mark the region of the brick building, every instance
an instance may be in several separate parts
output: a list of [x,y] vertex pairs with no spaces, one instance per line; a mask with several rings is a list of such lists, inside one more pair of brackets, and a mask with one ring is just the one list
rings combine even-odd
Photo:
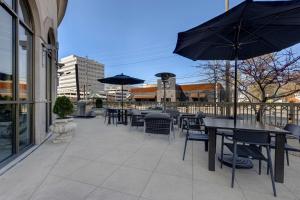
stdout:
[[[217,102],[220,102],[224,100],[224,90],[223,86],[219,83],[216,85],[212,83],[196,84],[192,84],[180,85],[176,84],[176,78],[171,78],[166,85],[166,99],[168,102],[185,101],[213,102],[215,95],[215,89],[217,89]],[[163,102],[163,93],[164,95],[162,80],[158,80],[156,86],[146,87],[141,87],[131,88],[130,91],[131,95],[131,99],[137,101],[150,101]]]

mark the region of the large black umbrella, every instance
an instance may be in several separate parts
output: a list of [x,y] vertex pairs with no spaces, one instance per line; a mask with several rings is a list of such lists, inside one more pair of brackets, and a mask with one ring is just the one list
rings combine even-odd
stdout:
[[238,59],[243,60],[281,50],[300,42],[300,0],[282,1],[257,1],[247,0],[242,3],[222,14],[196,27],[184,32],[179,33],[176,47],[174,53],[178,54],[193,60],[235,60],[235,79],[234,102],[234,124],[236,124],[237,108],[237,63]]
[[[98,79],[99,82],[104,83],[110,84],[121,85],[122,96],[121,97],[121,101],[122,113],[123,111],[123,86],[126,85],[131,85],[144,83],[144,80],[143,80],[136,78],[125,75],[122,73],[123,74],[116,75],[112,77],[102,78],[104,79]],[[123,116],[122,119],[123,121]]]

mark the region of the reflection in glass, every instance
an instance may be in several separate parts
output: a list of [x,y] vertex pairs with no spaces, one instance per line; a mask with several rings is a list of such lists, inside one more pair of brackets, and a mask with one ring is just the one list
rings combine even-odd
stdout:
[[0,101],[7,100],[11,100],[12,98],[12,60],[13,44],[12,35],[13,37],[12,30],[12,18],[0,5],[0,60]]
[[31,34],[20,25],[19,28],[19,99],[22,100],[29,100],[30,94],[30,90],[31,86],[30,81],[30,77],[32,61],[32,38]]
[[12,105],[2,104],[0,104],[0,163],[8,157],[12,155],[12,138],[13,130],[12,111]]
[[18,6],[18,13],[19,19],[23,21],[24,23],[30,27],[32,27],[31,25],[31,21],[30,18],[31,18],[29,13],[28,6],[26,5],[24,0],[20,0],[22,1],[19,1]]
[[26,104],[22,104],[20,105],[19,116],[19,146],[20,150],[25,149],[23,148],[27,146],[30,144],[31,126],[30,127],[31,123],[30,124],[31,118],[30,105]]
[[4,0],[5,3],[12,8],[12,0]]

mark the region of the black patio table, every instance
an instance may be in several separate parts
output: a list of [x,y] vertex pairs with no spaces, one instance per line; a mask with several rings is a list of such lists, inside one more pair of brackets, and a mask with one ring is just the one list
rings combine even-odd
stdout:
[[[129,124],[128,123],[128,119],[127,121],[128,115],[128,109],[111,108],[110,108],[112,110],[116,110],[118,118],[118,119],[117,123],[121,123],[125,125]],[[111,124],[111,119],[109,117],[108,121],[108,124]]]
[[288,131],[272,126],[265,125],[261,123],[245,120],[239,120],[236,122],[236,126],[234,126],[234,121],[229,119],[222,119],[210,118],[208,117],[203,119],[209,137],[208,152],[208,167],[209,171],[215,171],[215,166],[216,144],[216,129],[243,130],[249,130],[266,131],[270,133],[275,134],[276,142],[275,140],[276,145],[275,152],[275,172],[274,174],[276,182],[283,183],[284,181],[284,152],[285,138],[285,134],[289,133]]

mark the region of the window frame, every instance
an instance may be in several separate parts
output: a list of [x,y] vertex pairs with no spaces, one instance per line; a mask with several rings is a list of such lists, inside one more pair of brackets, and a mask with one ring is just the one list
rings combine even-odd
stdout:
[[[19,0],[12,0],[12,8],[4,1],[0,1],[0,7],[2,8],[10,14],[12,18],[12,53],[12,100],[6,101],[0,100],[0,105],[6,104],[12,106],[12,124],[13,128],[12,141],[12,154],[7,158],[3,160],[0,160],[0,168],[33,146],[35,141],[34,138],[35,134],[34,129],[34,116],[35,112],[34,105],[34,80],[35,70],[34,72],[35,64],[35,57],[34,52],[35,50],[34,33],[33,17],[27,0],[24,4],[28,10],[29,17],[31,26],[27,25],[24,21],[19,18],[18,11]],[[30,66],[27,66],[28,74],[29,74],[27,83],[30,90],[27,100],[20,100],[19,95],[19,36],[19,26],[22,26],[31,36],[31,48],[28,52],[31,60]],[[20,119],[19,115],[20,107],[23,103],[24,104],[28,105],[29,114],[29,119],[30,123],[28,129],[29,135],[29,139],[30,143],[21,149],[19,144],[20,124]]]

